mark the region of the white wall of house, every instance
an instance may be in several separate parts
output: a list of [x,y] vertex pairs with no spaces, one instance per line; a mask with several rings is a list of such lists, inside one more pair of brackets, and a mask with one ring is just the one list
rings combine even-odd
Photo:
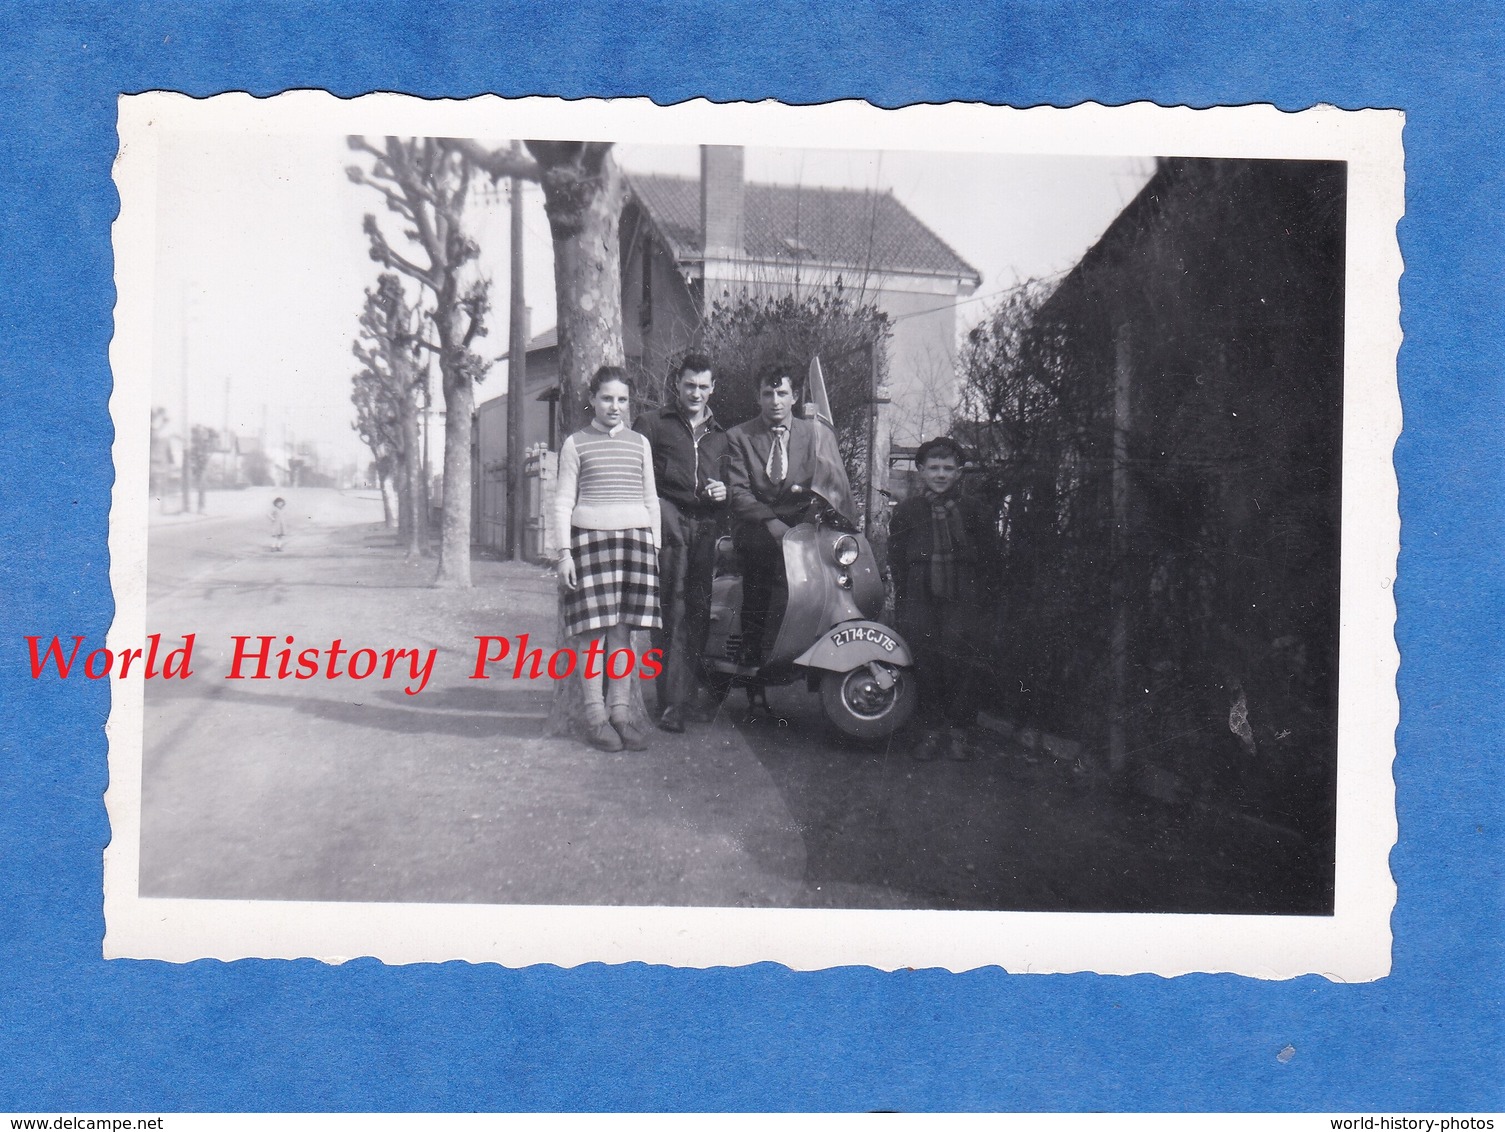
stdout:
[[[671,360],[688,349],[700,326],[701,316],[677,264],[656,242],[645,240],[634,251],[625,265],[623,282],[624,314],[623,322],[624,352],[629,362],[639,366],[651,388],[640,392],[660,397]],[[645,318],[644,299],[652,297],[651,317]],[[650,274],[650,283],[645,290],[643,279],[644,271]]]
[[[857,264],[819,262],[790,240],[789,254],[757,259],[746,254],[744,165],[740,146],[702,146],[699,249],[679,263],[644,211],[649,205],[634,200],[624,221],[633,237],[624,239],[623,301],[625,352],[652,384],[662,382],[670,359],[694,343],[702,319],[723,294],[789,294],[831,286],[840,278],[845,294],[858,304],[871,301],[892,320],[888,372],[878,419],[877,453],[884,464],[890,444],[912,446],[948,430],[959,391],[955,370],[958,349],[956,305],[976,291],[978,276],[957,262],[962,274],[894,269],[879,271]],[[678,224],[685,226],[681,204]]]
[[893,336],[890,342],[888,395],[891,403],[884,409],[894,444],[911,445],[947,431],[959,392],[955,369],[957,355],[955,293],[941,294],[883,289],[875,302],[893,321]]
[[857,302],[871,301],[893,321],[893,336],[889,344],[888,406],[883,410],[894,444],[912,445],[946,431],[958,394],[955,366],[957,355],[957,302],[973,292],[972,282],[953,277],[895,273],[864,276],[858,268],[845,269],[826,267],[797,269],[791,265],[725,259],[707,262],[706,295],[720,295],[723,290],[786,293],[796,288],[828,286],[840,275],[845,289]]

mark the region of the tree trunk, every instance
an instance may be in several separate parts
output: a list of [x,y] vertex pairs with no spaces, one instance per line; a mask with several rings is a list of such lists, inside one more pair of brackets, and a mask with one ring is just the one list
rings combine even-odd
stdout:
[[397,517],[399,513],[399,508],[392,476],[386,473],[378,472],[379,488],[383,504],[384,518],[384,525],[388,530],[397,525]]
[[[396,503],[396,526],[399,544],[406,546],[410,536],[413,519],[408,491],[409,465],[406,457],[400,457],[394,461],[393,472],[391,476],[393,492]],[[394,525],[389,519],[386,524],[389,528]],[[387,504],[384,497],[384,510]]]
[[566,436],[587,424],[591,416],[587,408],[589,381],[600,366],[624,364],[618,222],[623,192],[613,163],[609,163],[614,182],[599,194],[582,216],[585,226],[577,235],[554,241],[559,350],[561,436]]
[[[601,365],[624,363],[618,223],[626,189],[606,144],[527,143],[543,170],[540,177],[553,238],[558,325],[560,390],[559,417],[562,438],[588,423],[588,382]],[[583,734],[583,688],[576,678],[556,682],[545,733],[554,736]],[[641,679],[632,679],[631,719],[638,727],[649,727]],[[562,599],[556,623],[556,638],[562,648],[575,643],[565,636]],[[648,645],[646,632],[634,632],[632,648],[640,654]],[[561,541],[568,541],[568,531],[560,533]]]
[[400,512],[407,522],[401,534],[408,558],[416,558],[424,553],[427,542],[427,517],[423,506],[421,458],[415,399],[416,392],[409,382],[409,392],[404,402],[401,424],[403,449],[405,454],[399,484],[401,495]]
[[[356,136],[349,139],[353,150],[369,153],[376,161],[369,173],[356,165],[346,170],[353,182],[374,186],[387,199],[388,207],[410,224],[403,236],[423,248],[428,264],[416,263],[389,245],[374,215],[367,214],[363,224],[374,260],[419,282],[436,297],[431,315],[438,343],[422,343],[438,354],[446,412],[443,475],[444,508],[436,586],[457,588],[470,586],[470,518],[471,418],[474,404],[473,383],[488,365],[470,349],[473,338],[484,335],[488,281],[475,277],[467,287],[459,280],[463,268],[480,254],[477,242],[464,231],[463,216],[472,166],[455,147],[435,138],[405,140],[389,135],[381,149]],[[425,507],[415,516],[422,531]]]
[[471,586],[470,547],[471,436],[474,394],[471,376],[464,363],[468,344],[463,342],[460,329],[462,314],[457,297],[459,282],[451,273],[439,295],[433,319],[440,348],[439,364],[445,412],[440,546],[435,585],[446,588],[465,588]]
[[446,414],[444,439],[443,492],[441,540],[436,586],[462,588],[471,586],[470,554],[471,422],[474,405],[473,387],[467,375],[462,375],[463,380],[452,380],[447,372],[443,380]]

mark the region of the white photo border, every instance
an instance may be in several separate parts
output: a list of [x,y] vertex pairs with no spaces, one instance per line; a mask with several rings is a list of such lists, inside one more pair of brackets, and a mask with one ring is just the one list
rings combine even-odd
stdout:
[[146,565],[157,139],[166,131],[583,138],[629,143],[698,143],[840,148],[1048,155],[1162,155],[1347,161],[1348,165],[1335,901],[1333,916],[1288,916],[377,904],[143,898],[138,894],[144,688],[138,680],[112,680],[107,807],[112,833],[104,864],[105,956],[168,960],[310,957],[334,963],[368,955],[389,963],[460,961],[521,965],[643,962],[693,968],[775,962],[800,971],[861,964],[882,969],[1001,967],[1011,972],[1133,974],[1234,973],[1273,980],[1316,973],[1334,981],[1371,981],[1389,974],[1395,885],[1387,861],[1397,835],[1392,769],[1399,712],[1393,590],[1399,544],[1397,484],[1391,457],[1402,424],[1395,363],[1401,339],[1397,226],[1405,207],[1400,111],[1316,108],[1291,114],[1266,105],[1195,110],[1149,104],[1016,109],[974,104],[922,105],[887,111],[858,101],[804,106],[694,101],[661,108],[647,99],[569,101],[545,98],[433,101],[393,94],[342,100],[320,91],[296,91],[262,99],[235,93],[204,99],[158,92],[121,97],[115,180],[122,208],[114,227],[117,303],[111,352],[114,482],[109,538],[115,617],[105,644],[113,650],[139,643],[146,635]]

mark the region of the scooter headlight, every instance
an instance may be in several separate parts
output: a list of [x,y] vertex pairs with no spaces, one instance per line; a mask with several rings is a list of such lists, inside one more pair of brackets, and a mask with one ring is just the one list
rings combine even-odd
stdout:
[[833,556],[838,565],[845,567],[852,565],[857,559],[860,553],[858,542],[853,536],[844,534],[833,544]]

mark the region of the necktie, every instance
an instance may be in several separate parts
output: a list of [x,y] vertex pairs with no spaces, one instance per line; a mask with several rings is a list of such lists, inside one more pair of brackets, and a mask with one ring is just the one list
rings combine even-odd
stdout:
[[787,473],[787,458],[785,450],[785,439],[787,435],[787,426],[775,426],[771,429],[773,439],[767,471],[772,484],[781,484]]

